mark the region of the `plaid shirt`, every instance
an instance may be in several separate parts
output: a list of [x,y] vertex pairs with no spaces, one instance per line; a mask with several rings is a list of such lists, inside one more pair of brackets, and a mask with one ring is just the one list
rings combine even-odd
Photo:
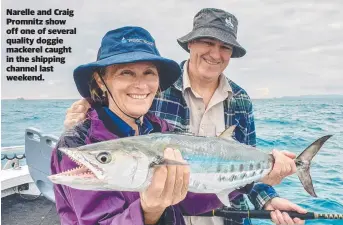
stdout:
[[[227,99],[223,102],[224,106],[225,127],[227,128],[232,125],[236,125],[237,126],[234,133],[234,137],[237,141],[256,147],[256,137],[252,103],[250,98],[244,89],[240,87],[232,81],[227,78],[232,90],[232,97]],[[151,107],[150,112],[165,120],[170,124],[174,126],[175,131],[184,132],[189,132],[190,128],[190,113],[182,92],[183,82],[182,75],[171,87],[163,92],[159,96],[155,98]],[[261,209],[267,201],[274,197],[279,196],[271,186],[260,183],[256,183],[248,196],[247,196],[256,209]],[[231,201],[232,207],[244,210],[250,209],[248,203],[244,195],[240,194]],[[225,224],[231,224],[230,220],[226,220]],[[183,68],[185,61],[184,61],[179,65]],[[233,224],[241,224],[242,222],[236,223],[231,223]],[[246,222],[251,223],[247,219]]]

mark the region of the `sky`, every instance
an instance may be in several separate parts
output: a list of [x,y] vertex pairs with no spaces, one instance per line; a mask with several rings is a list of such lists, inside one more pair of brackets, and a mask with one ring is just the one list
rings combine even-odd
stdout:
[[[235,15],[238,19],[238,42],[247,50],[247,54],[242,58],[232,59],[224,74],[247,91],[252,98],[271,98],[285,96],[343,94],[343,10],[343,1],[339,0],[316,1],[312,0],[304,0],[300,1],[292,0],[283,1],[279,0],[219,0],[213,1],[191,0],[148,0],[142,1],[134,0],[117,1],[111,0],[85,1],[77,0],[72,1],[64,0],[49,1],[43,0],[1,0],[2,31],[1,54],[1,95],[2,99],[21,97],[35,99],[76,99],[81,98],[76,88],[72,75],[74,69],[78,66],[95,60],[98,47],[102,38],[107,31],[129,25],[143,27],[151,33],[162,56],[173,59],[179,63],[187,58],[189,54],[179,46],[176,39],[189,33],[192,29],[194,15],[203,8],[207,7],[223,9]],[[34,82],[6,81],[6,70],[6,40],[9,36],[4,32],[11,27],[6,25],[6,12],[7,8],[18,9],[67,9],[74,10],[74,16],[46,16],[41,18],[66,19],[67,23],[66,27],[77,28],[77,35],[60,35],[48,36],[52,38],[57,36],[64,39],[64,45],[72,47],[72,53],[66,54],[66,64],[55,64],[54,73],[44,73],[45,82]],[[25,19],[38,18],[38,16],[26,16]],[[24,16],[10,16],[17,19]]]

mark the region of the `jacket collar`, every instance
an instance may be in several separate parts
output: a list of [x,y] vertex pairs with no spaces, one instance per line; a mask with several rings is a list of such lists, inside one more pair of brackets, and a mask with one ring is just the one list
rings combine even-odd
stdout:
[[[90,127],[88,135],[90,137],[92,137],[98,140],[107,140],[116,138],[120,137],[120,135],[113,124],[113,120],[110,119],[107,113],[103,110],[101,106],[93,106],[93,108],[90,108],[88,112],[87,113],[88,118],[90,121]],[[169,127],[167,123],[153,114],[152,113],[148,113],[146,114],[145,115],[146,119],[151,123],[153,130],[153,132],[164,132],[172,129],[173,128]],[[107,116],[107,119],[103,119],[106,118]]]

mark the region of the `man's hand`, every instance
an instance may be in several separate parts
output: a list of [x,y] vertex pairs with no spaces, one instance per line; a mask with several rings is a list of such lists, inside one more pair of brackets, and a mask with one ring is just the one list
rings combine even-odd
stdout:
[[281,183],[282,179],[283,179],[287,176],[294,174],[296,171],[296,167],[294,159],[296,156],[295,154],[287,151],[283,151],[281,152],[277,150],[273,149],[272,153],[275,159],[275,163],[274,163],[272,171],[267,175],[261,179],[261,182],[273,186]]
[[86,99],[82,99],[73,103],[69,109],[68,107],[66,114],[64,122],[64,126],[66,130],[71,128],[77,124],[78,123],[86,119],[86,114],[88,110],[91,106],[90,105]]
[[301,207],[293,203],[286,199],[275,197],[266,203],[264,207],[265,210],[276,210],[273,212],[271,212],[271,217],[273,222],[278,225],[292,225],[296,224],[297,225],[301,225],[305,224],[305,221],[298,218],[296,218],[292,219],[287,213],[282,213],[278,210],[291,211],[295,211],[299,213],[307,213],[307,211]]

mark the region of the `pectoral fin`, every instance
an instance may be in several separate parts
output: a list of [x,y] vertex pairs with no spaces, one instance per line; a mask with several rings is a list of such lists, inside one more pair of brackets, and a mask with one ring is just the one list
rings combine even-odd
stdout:
[[151,168],[152,167],[166,165],[190,165],[187,163],[181,162],[173,160],[163,158],[158,156],[159,157],[157,157],[151,162],[149,167]]
[[221,133],[218,137],[221,138],[229,140],[233,140],[232,139],[234,129],[235,131],[236,125],[233,125],[229,127]]
[[219,199],[225,206],[230,207],[231,205],[230,201],[229,200],[229,193],[233,192],[231,191],[233,190],[224,190],[216,194]]

